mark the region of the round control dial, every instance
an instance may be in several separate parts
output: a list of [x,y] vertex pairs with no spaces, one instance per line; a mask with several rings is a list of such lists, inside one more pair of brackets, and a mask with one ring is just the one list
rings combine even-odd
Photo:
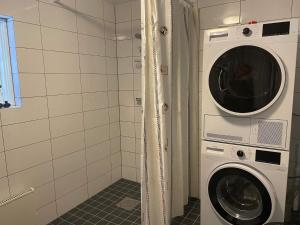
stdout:
[[246,36],[250,36],[252,33],[251,29],[247,27],[243,29],[243,34]]
[[239,150],[238,152],[237,150],[237,155],[239,158],[243,158],[245,155],[245,153],[243,151]]

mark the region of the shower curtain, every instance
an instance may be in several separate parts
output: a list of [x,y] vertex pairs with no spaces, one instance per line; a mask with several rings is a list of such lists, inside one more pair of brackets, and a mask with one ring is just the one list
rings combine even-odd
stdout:
[[198,116],[198,29],[197,7],[191,7],[180,0],[141,0],[142,12],[142,97],[143,101],[142,144],[142,169],[141,173],[142,183],[142,225],[169,225],[172,217],[183,215],[184,211],[184,206],[188,201],[188,196],[199,197]]

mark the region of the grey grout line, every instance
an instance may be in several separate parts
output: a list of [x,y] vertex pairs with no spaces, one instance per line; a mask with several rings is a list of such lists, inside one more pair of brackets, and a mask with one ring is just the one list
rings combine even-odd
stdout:
[[[53,183],[54,197],[55,206],[56,216],[58,216],[57,198],[56,188],[55,183],[55,176],[54,165],[53,148],[51,139],[52,137],[51,131],[50,116],[50,111],[48,97],[47,95],[46,99],[47,103],[48,117],[48,127],[50,140],[51,156],[52,176]],[[48,93],[46,81],[45,68],[45,60],[44,51],[42,50],[41,49],[42,53],[43,69],[43,73],[45,80],[45,86],[46,96]],[[44,48],[43,41],[42,26],[39,27],[40,32],[41,44],[42,49]],[[38,6],[38,13],[39,23],[41,24],[40,6],[40,2],[37,2]]]

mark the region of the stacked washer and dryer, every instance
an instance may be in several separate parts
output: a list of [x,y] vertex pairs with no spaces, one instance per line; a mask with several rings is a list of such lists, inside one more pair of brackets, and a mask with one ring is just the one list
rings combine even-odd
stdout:
[[288,172],[294,90],[298,34],[298,22],[295,18],[290,20],[269,22],[246,25],[242,25],[205,31],[204,38],[203,67],[202,131],[201,164],[201,225],[257,225],[284,221]]

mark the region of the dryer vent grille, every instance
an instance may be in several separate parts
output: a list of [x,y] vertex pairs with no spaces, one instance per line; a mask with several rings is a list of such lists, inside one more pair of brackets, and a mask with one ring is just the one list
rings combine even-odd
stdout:
[[219,134],[211,133],[207,133],[207,137],[211,138],[220,139],[233,141],[237,141],[242,142],[243,140],[243,138],[238,136],[227,135]]
[[278,145],[278,146],[282,145],[283,125],[281,122],[260,121],[259,121],[258,126],[258,132],[257,139],[257,143],[271,145]]

